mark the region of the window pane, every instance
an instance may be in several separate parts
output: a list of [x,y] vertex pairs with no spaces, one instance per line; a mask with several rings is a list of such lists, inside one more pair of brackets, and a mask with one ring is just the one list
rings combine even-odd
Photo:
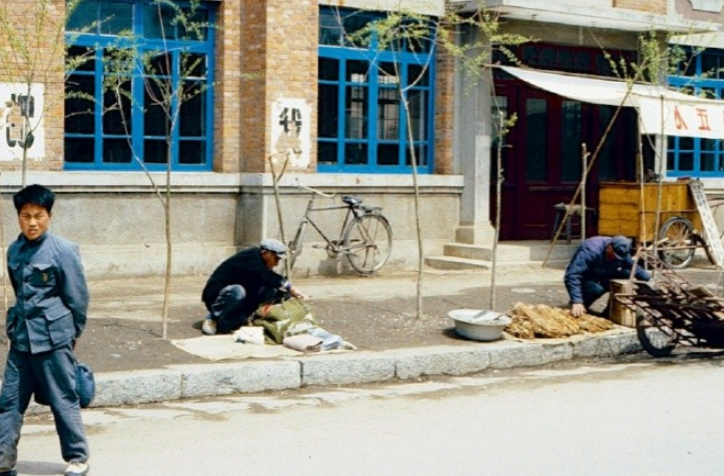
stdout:
[[130,163],[132,160],[132,152],[128,140],[124,139],[105,139],[103,142],[103,163]]
[[414,150],[415,154],[415,160],[418,167],[427,165],[426,147],[422,145],[415,145],[412,149],[407,146],[406,151],[406,165],[412,166],[413,162],[412,157],[412,150]]
[[394,63],[384,62],[379,64],[378,77],[378,83],[382,85],[396,85],[400,83],[398,70],[399,66]]
[[319,141],[318,144],[318,163],[323,164],[336,164],[338,161],[337,142],[323,142]]
[[166,102],[164,99],[164,94],[160,89],[161,84],[150,80],[147,84],[147,88],[144,92],[144,135],[165,136],[170,127],[169,118],[163,107]]
[[400,148],[399,144],[379,144],[377,152],[377,165],[399,165],[400,160],[399,156]]
[[368,106],[367,87],[352,86],[347,88],[345,125],[346,125],[345,137],[357,139],[367,139]]
[[95,71],[95,54],[93,49],[88,47],[82,47],[74,46],[69,48],[66,60],[66,69],[70,71],[79,72],[91,72]]
[[196,165],[205,163],[205,142],[201,141],[181,141],[179,148],[179,162],[182,164],[192,164]]
[[333,85],[319,84],[318,129],[319,137],[328,138],[338,138],[339,103],[338,94],[338,86]]
[[694,160],[693,153],[689,152],[684,153],[679,153],[679,164],[678,171],[693,171]]
[[345,164],[350,165],[363,165],[368,163],[368,148],[367,144],[345,144]]
[[181,105],[179,114],[180,132],[180,136],[189,136],[198,137],[205,134],[206,126],[205,122],[206,100],[206,94],[202,90],[202,85],[194,81],[186,81],[184,94],[185,98]]
[[381,88],[378,92],[378,112],[377,129],[378,129],[377,138],[385,140],[399,140],[400,103],[400,97],[397,89]]
[[318,76],[319,80],[334,81],[339,81],[339,60],[326,58],[319,58],[318,71]]
[[582,164],[581,151],[582,136],[581,138],[582,109],[580,101],[562,101],[561,144],[561,180],[564,182],[580,182],[583,168]]
[[132,116],[130,96],[130,91],[131,85],[130,81],[125,81],[118,86],[120,91],[117,95],[114,91],[108,91],[104,93],[104,101],[103,132],[106,134],[130,134],[132,131]]
[[144,142],[144,154],[143,159],[146,164],[165,164],[167,155],[167,144],[165,140],[156,140],[146,139]]
[[147,54],[144,60],[144,72],[149,75],[164,76],[171,76],[173,64],[171,53],[165,53],[155,52]]
[[197,8],[192,12],[187,10],[185,14],[186,21],[180,22],[178,29],[178,38],[186,40],[203,41],[208,38],[208,26],[209,17],[208,12],[203,9]]
[[320,12],[319,23],[319,45],[325,45],[338,46],[342,44],[343,38],[343,32],[341,24],[341,18],[337,9],[324,9]]
[[353,83],[365,83],[368,81],[368,77],[370,68],[370,63],[363,61],[351,60],[346,63],[346,81]]
[[175,33],[174,20],[177,16],[170,4],[156,3],[144,5],[144,14],[143,19],[144,35],[146,38],[165,39],[171,39],[175,38]]
[[546,177],[547,163],[547,102],[543,99],[526,99],[526,125],[525,129],[526,143],[526,179],[529,181],[544,181]]
[[98,0],[84,0],[75,3],[75,8],[69,15],[67,22],[67,30],[78,32],[90,32],[91,27],[98,18],[98,10],[99,4]]
[[94,163],[94,153],[95,141],[91,138],[66,138],[64,142],[64,161],[71,163]]
[[66,133],[93,133],[95,129],[95,119],[94,112],[95,107],[94,98],[95,89],[94,84],[95,80],[94,76],[71,75],[66,82],[65,117],[65,129]]
[[184,78],[191,79],[189,78],[202,79],[206,78],[208,66],[207,65],[207,59],[206,55],[189,53],[184,53],[180,55],[179,75]]
[[102,2],[100,10],[100,30],[101,34],[116,35],[132,32],[133,24],[132,5],[128,3]]
[[408,65],[408,76],[407,80],[408,84],[415,87],[420,86],[429,86],[429,68],[425,68],[421,65]]
[[423,141],[428,139],[427,122],[428,100],[428,92],[425,90],[410,90],[408,94],[408,98],[410,113],[410,122],[409,126],[412,132],[414,141]]

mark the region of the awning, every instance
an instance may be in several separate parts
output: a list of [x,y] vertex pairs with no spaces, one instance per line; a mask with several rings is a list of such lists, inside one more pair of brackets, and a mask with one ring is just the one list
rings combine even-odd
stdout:
[[724,139],[724,101],[699,98],[674,91],[664,86],[647,85],[637,83],[630,86],[627,82],[600,78],[583,77],[562,73],[556,73],[511,67],[500,67],[505,71],[532,85],[560,96],[583,102],[601,105],[635,107],[639,111],[642,133],[717,139]]

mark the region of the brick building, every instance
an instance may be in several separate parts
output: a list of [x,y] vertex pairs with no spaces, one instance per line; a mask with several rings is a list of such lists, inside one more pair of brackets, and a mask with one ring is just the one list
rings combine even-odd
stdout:
[[[206,273],[236,248],[281,235],[270,169],[290,160],[279,185],[286,238],[290,237],[304,211],[308,194],[296,186],[297,182],[329,192],[361,195],[367,203],[382,206],[393,227],[395,245],[388,269],[409,269],[417,264],[414,179],[418,182],[425,253],[438,254],[450,240],[483,247],[491,243],[491,156],[493,108],[521,117],[508,139],[503,239],[544,239],[552,220],[552,204],[567,198],[576,185],[574,158],[582,140],[595,141],[611,111],[553,97],[490,68],[473,75],[448,53],[422,40],[397,51],[351,41],[349,35],[399,7],[393,0],[210,0],[176,3],[203,27],[199,32],[173,20],[175,13],[148,0],[83,0],[62,28],[70,57],[79,60],[74,70],[65,72],[56,32],[65,16],[65,0],[40,0],[34,3],[50,11],[43,33],[30,31],[27,1],[2,0],[5,15],[18,25],[18,33],[38,37],[46,74],[31,81],[45,92],[15,93],[15,111],[30,112],[29,102],[18,97],[34,95],[34,115],[25,122],[35,127],[29,155],[26,183],[44,183],[60,193],[54,229],[81,245],[90,276],[160,274],[165,261],[164,212],[154,186],[165,187],[167,159],[171,164],[174,273]],[[652,30],[683,33],[719,31],[722,6],[713,0],[597,0],[581,1],[499,0],[485,2],[507,31],[537,40],[515,50],[525,65],[536,68],[603,75],[602,49],[635,61],[639,34]],[[116,83],[124,92],[116,108],[106,85],[113,74],[103,65],[116,54],[119,38],[155,58],[146,69],[127,73],[135,79]],[[608,164],[595,172],[608,179],[630,179],[632,173],[624,158],[636,152],[628,137],[636,120],[629,115],[617,126]],[[11,119],[6,124],[8,150],[0,150],[0,187],[10,194],[22,181],[19,141]],[[188,102],[170,104],[179,121],[170,121],[154,98],[152,77],[165,77],[175,90],[198,87]],[[306,274],[334,274],[348,271],[343,261],[307,247],[295,271]],[[403,7],[412,14],[440,18],[448,7],[472,14],[475,2],[459,0],[405,0]],[[458,27],[453,36],[463,45],[485,40],[482,32]],[[411,119],[403,113],[398,91],[401,86],[410,97]],[[320,219],[323,230],[337,230],[339,217],[331,214]],[[21,65],[11,83],[27,82]],[[419,173],[413,176],[410,151],[414,149]],[[11,224],[15,215],[6,207],[5,216]],[[166,132],[173,138],[171,149],[166,149]],[[184,72],[183,64],[193,64],[193,71]],[[8,35],[0,43],[8,51]]]

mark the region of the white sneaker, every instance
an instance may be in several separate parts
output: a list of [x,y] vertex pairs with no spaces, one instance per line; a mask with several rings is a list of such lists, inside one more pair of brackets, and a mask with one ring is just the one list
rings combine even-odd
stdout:
[[202,324],[202,332],[206,335],[215,335],[217,332],[217,324],[215,320],[209,318],[205,318]]
[[89,471],[89,466],[87,463],[75,462],[71,462],[68,466],[65,471],[64,476],[86,476]]

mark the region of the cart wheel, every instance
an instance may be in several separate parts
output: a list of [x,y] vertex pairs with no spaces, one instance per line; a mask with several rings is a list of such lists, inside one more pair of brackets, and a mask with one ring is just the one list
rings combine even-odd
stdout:
[[672,331],[660,329],[650,324],[639,310],[636,317],[636,330],[638,338],[644,350],[653,357],[657,358],[669,356],[677,344],[676,336]]
[[693,258],[695,251],[695,241],[693,237],[694,232],[692,223],[688,219],[681,217],[672,217],[663,224],[659,233],[659,242],[661,242],[659,249],[660,258],[673,269],[685,269],[690,263]]
[[710,246],[706,242],[706,241],[702,236],[698,234],[694,234],[695,242],[697,245],[703,248],[708,259],[712,265],[716,265],[716,261]]

